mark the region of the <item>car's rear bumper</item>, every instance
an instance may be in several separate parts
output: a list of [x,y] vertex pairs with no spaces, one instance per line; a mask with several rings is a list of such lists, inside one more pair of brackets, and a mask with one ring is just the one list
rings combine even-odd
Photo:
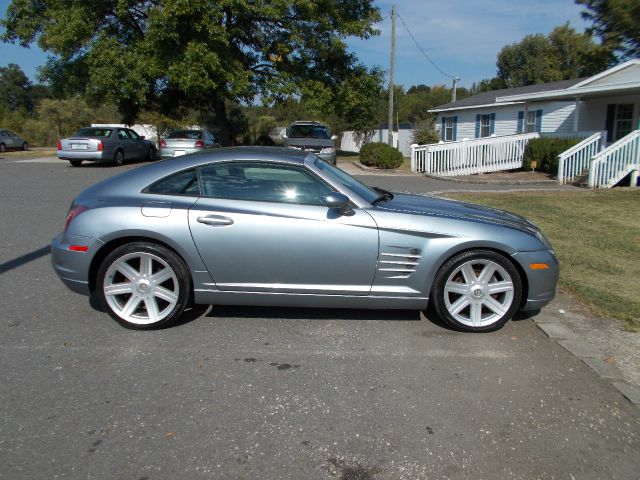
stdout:
[[96,152],[77,150],[58,150],[56,154],[58,158],[65,160],[80,160],[95,161],[99,161],[104,159],[104,151],[94,151]]
[[160,148],[160,154],[161,158],[171,158],[176,156],[180,156],[184,155],[203,151],[203,148],[181,148]]
[[[72,235],[62,234],[52,240],[51,247],[51,260],[54,271],[68,288],[75,292],[86,295],[90,295],[89,278],[89,272],[92,259],[95,253],[104,243],[92,237],[83,237]],[[72,245],[89,247],[86,252],[69,250]]]
[[[523,304],[521,310],[526,311],[536,310],[540,309],[546,305],[555,297],[556,287],[559,275],[559,264],[553,252],[549,250],[543,250],[531,252],[519,252],[511,257],[518,262],[521,268],[525,273],[527,282],[527,297]],[[546,264],[549,268],[541,269],[535,269],[531,267],[535,264]]]

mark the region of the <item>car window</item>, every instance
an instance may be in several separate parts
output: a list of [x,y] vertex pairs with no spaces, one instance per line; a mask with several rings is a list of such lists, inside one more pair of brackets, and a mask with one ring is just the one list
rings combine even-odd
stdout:
[[289,129],[289,134],[287,135],[291,138],[307,138],[326,139],[330,139],[329,131],[326,127],[317,125],[306,125],[302,124],[300,125],[291,125]]
[[359,195],[363,199],[370,203],[376,200],[381,194],[358,181],[340,169],[317,157],[314,161],[314,166],[323,172],[329,179],[329,181],[335,184],[340,184]]
[[98,128],[83,128],[76,132],[73,136],[104,137],[108,137],[112,134],[112,129]]
[[0,136],[6,136],[6,131],[2,130],[0,130]]
[[128,133],[127,130],[122,129],[118,129],[118,137],[121,139],[128,139],[130,138]]
[[200,192],[197,174],[195,169],[191,169],[173,174],[158,181],[146,188],[143,192],[147,193],[173,195],[199,196]]
[[325,196],[333,191],[331,187],[303,167],[249,162],[234,162],[228,163],[211,164],[200,168],[200,176],[202,195],[213,198],[222,198],[242,200],[287,203],[313,205],[323,205]]
[[130,137],[131,138],[135,140],[135,139],[139,139],[141,137],[134,131],[129,129],[127,131]]
[[167,137],[169,139],[181,139],[202,140],[202,131],[190,130],[181,130],[179,131],[175,131],[170,133]]

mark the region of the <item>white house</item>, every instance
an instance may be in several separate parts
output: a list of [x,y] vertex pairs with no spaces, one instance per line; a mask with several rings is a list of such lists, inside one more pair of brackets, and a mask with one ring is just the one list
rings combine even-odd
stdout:
[[[375,142],[388,143],[388,124],[383,124],[371,132],[363,134],[353,131],[347,131],[343,132],[341,140],[340,150],[348,152],[359,152],[363,145],[370,142]],[[401,123],[396,126],[397,130],[392,132],[392,138],[393,146],[399,150],[405,157],[409,157],[411,152],[411,147],[414,131],[413,125],[408,123]]]
[[437,125],[441,138],[440,144],[412,146],[411,163],[414,171],[440,175],[462,175],[520,168],[526,143],[539,136],[552,136],[585,139],[559,156],[558,183],[567,183],[588,170],[590,187],[610,187],[628,177],[634,186],[640,167],[640,59],[634,59],[588,78],[563,81],[487,92],[434,108],[428,111],[437,114]]

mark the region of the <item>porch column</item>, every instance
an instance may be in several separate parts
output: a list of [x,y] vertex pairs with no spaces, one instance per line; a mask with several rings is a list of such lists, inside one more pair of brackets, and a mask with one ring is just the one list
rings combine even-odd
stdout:
[[573,130],[574,132],[578,132],[579,124],[579,113],[580,101],[580,97],[576,97],[575,103],[574,114],[574,119]]

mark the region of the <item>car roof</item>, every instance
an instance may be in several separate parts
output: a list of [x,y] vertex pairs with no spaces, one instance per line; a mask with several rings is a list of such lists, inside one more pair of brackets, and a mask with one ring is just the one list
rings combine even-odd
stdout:
[[291,126],[296,125],[313,125],[326,127],[326,125],[316,121],[295,121],[290,124]]
[[212,149],[160,161],[127,171],[98,183],[90,187],[80,194],[78,198],[84,197],[128,195],[138,192],[152,183],[173,173],[211,163],[222,162],[236,162],[247,161],[270,162],[304,165],[305,159],[314,155],[304,151],[280,147],[228,147]]

